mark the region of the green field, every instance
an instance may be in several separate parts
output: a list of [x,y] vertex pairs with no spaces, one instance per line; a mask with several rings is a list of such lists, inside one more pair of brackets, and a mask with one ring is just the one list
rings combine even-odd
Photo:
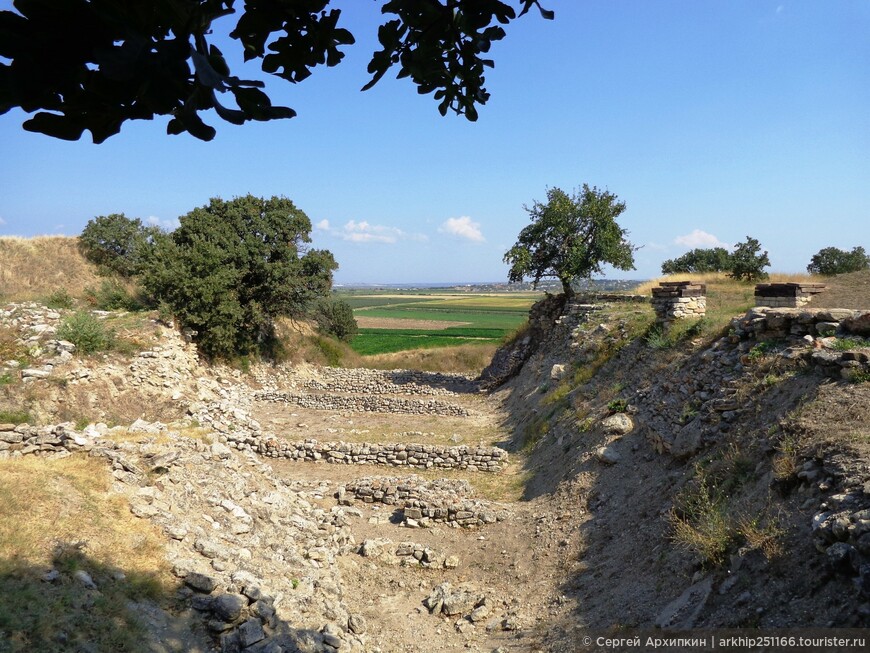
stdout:
[[[403,294],[394,291],[390,293],[354,294],[340,294],[341,299],[351,304],[356,318],[367,318],[366,327],[362,327],[350,345],[360,355],[370,355],[408,350],[469,344],[498,344],[526,322],[530,306],[542,296],[538,293],[472,294],[434,293],[418,292]],[[463,324],[444,329],[433,328],[431,322],[460,322]],[[377,325],[378,320],[384,320],[383,328]],[[409,320],[406,326],[401,320]],[[419,324],[421,320],[431,324]]]

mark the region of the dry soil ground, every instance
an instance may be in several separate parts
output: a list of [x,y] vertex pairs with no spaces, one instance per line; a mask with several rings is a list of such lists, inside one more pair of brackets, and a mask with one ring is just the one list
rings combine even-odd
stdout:
[[[413,470],[364,465],[339,465],[317,462],[276,461],[271,464],[278,473],[309,488],[319,489],[320,503],[328,510],[337,504],[334,494],[339,486],[356,478],[376,476],[396,477],[416,473],[424,478],[467,478],[475,488],[475,496],[498,502],[509,509],[511,517],[498,523],[470,529],[441,525],[420,529],[407,528],[391,521],[393,507],[356,502],[363,516],[350,519],[356,543],[372,538],[417,542],[447,556],[457,555],[461,562],[455,570],[394,566],[354,554],[340,558],[345,600],[351,609],[369,619],[371,643],[385,652],[417,652],[466,650],[491,651],[500,646],[507,651],[536,651],[536,624],[548,622],[567,608],[558,586],[566,574],[566,565],[577,558],[578,543],[569,524],[575,520],[553,517],[552,497],[520,502],[524,478],[519,454],[513,454],[508,468],[497,474],[480,472]],[[451,396],[448,401],[464,405],[474,414],[464,418],[307,410],[283,404],[259,402],[252,413],[265,427],[291,440],[306,438],[363,442],[419,442],[427,444],[504,444],[506,434],[494,399],[475,395]],[[484,594],[492,607],[489,617],[475,624],[464,619],[431,615],[422,603],[436,585],[445,581]]]

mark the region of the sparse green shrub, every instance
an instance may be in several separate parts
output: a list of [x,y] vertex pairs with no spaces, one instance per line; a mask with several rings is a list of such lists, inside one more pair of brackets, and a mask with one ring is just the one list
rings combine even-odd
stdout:
[[331,297],[319,300],[315,305],[313,312],[313,316],[321,332],[334,337],[345,342],[351,341],[358,331],[358,325],[354,317],[353,310],[349,304],[342,300]]
[[74,305],[74,301],[72,297],[64,287],[51,293],[45,298],[44,303],[48,308],[55,309],[72,309]]
[[680,419],[681,424],[685,424],[693,420],[699,414],[699,405],[697,401],[691,401],[684,404]]
[[11,374],[9,373],[3,373],[5,374],[0,374],[0,386],[5,385],[11,384],[13,382],[13,378]]
[[32,419],[30,413],[22,410],[16,411],[0,411],[0,422],[6,423],[19,424],[29,423]]
[[89,287],[84,290],[85,300],[95,309],[108,311],[115,310],[137,311],[144,308],[143,303],[127,290],[124,285],[113,279],[104,279],[101,283],[99,290]]
[[828,345],[833,349],[840,351],[848,351],[863,348],[870,348],[870,339],[868,339],[857,337],[845,337],[843,338],[837,338]]
[[662,350],[670,348],[674,344],[667,331],[658,325],[653,325],[647,332],[644,338],[645,343],[652,349],[657,350]]
[[113,331],[106,328],[105,324],[87,311],[79,311],[63,319],[56,330],[58,339],[69,341],[76,345],[76,352],[86,354],[110,349],[116,339]]
[[857,370],[850,372],[848,380],[852,383],[856,383],[854,384],[870,382],[870,372],[863,370]]
[[762,341],[753,346],[747,355],[747,359],[752,363],[756,363],[772,352],[776,350],[775,344],[769,341]]
[[703,471],[697,467],[697,484],[682,491],[668,517],[673,530],[673,539],[678,545],[695,553],[706,563],[716,566],[724,561],[729,548],[735,540],[736,533],[728,514],[726,497],[708,482]]
[[317,348],[323,355],[328,365],[334,367],[338,367],[341,365],[343,357],[343,352],[339,346],[333,341],[327,337],[316,337],[314,343]]
[[608,410],[612,413],[623,413],[627,411],[628,405],[627,400],[623,399],[617,399],[610,401],[607,405]]

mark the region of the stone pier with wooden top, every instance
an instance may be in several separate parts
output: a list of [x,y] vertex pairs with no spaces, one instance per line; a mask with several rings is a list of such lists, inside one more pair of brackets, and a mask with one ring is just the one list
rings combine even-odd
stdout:
[[814,295],[824,291],[827,286],[817,283],[764,283],[755,285],[755,305],[776,308],[801,308],[810,302]]
[[703,317],[706,312],[706,285],[689,281],[678,281],[676,282],[662,282],[659,286],[652,288],[652,303],[656,316],[657,323],[666,326],[677,320]]

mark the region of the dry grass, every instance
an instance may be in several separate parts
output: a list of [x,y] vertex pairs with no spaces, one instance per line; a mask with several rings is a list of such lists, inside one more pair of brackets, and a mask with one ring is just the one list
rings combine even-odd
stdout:
[[[747,288],[754,291],[755,283],[740,282],[728,277],[727,273],[722,272],[718,273],[689,273],[668,275],[647,281],[639,285],[633,292],[640,295],[649,295],[653,287],[657,286],[662,282],[691,281],[695,283],[705,283],[708,288],[708,292],[712,289],[731,294],[738,293],[740,288]],[[793,283],[818,282],[818,278],[808,274],[799,274],[777,273],[770,273],[769,278],[762,282],[767,283]]]
[[[165,600],[174,586],[162,546],[162,537],[150,522],[134,518],[125,499],[108,493],[110,478],[105,460],[76,456],[53,461],[34,457],[0,461],[0,505],[4,505],[0,528],[0,651],[55,651],[59,653],[78,651],[147,653],[150,649],[142,624],[128,607],[129,600]],[[99,590],[86,589],[74,574],[87,572]],[[60,574],[52,583],[41,579],[50,568]]]
[[34,300],[45,296],[63,287],[73,296],[81,296],[87,286],[99,286],[101,279],[96,273],[96,267],[85,260],[78,250],[78,238],[63,236],[42,236],[31,238],[4,236],[0,238],[0,296],[6,301]]
[[84,552],[96,562],[128,571],[154,575],[158,578],[169,571],[162,553],[161,537],[150,523],[133,517],[125,499],[108,493],[110,478],[105,460],[74,456],[58,460],[50,460],[33,457],[0,461],[0,501],[4,507],[4,518],[0,523],[0,560],[21,562],[34,567],[50,567],[55,546],[61,542],[84,542]]
[[433,372],[456,372],[470,374],[479,374],[490,362],[498,346],[494,345],[458,345],[460,346],[410,350],[398,352],[361,357],[359,362],[361,367],[376,369],[414,369]]

